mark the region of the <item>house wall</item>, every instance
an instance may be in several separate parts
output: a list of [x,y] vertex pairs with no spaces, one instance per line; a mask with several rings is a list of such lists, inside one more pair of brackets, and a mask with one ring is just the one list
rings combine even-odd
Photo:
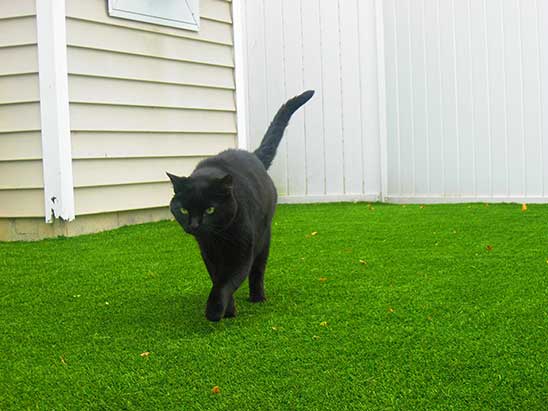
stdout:
[[65,0],[71,140],[76,219],[70,222],[60,221],[50,224],[44,223],[44,198],[41,153],[40,107],[35,0],[21,0],[16,2],[3,2],[0,6],[0,172],[0,240],[30,240],[59,235],[77,235],[125,225],[170,218],[167,207],[173,191],[164,171],[182,175],[189,174],[199,160],[236,145],[236,114],[231,1],[223,0],[200,0],[201,25],[198,32],[109,17],[105,0]]
[[242,18],[244,22],[244,52],[246,63],[248,145],[251,150],[256,148],[276,111],[286,99],[307,89],[316,89],[316,95],[292,119],[270,171],[283,202],[299,201],[374,200],[378,198],[381,188],[381,170],[380,161],[376,29],[374,0],[286,0],[280,1],[255,0],[243,2]]
[[0,9],[0,170],[0,217],[44,217],[42,165],[41,156],[40,117],[35,0],[21,0],[10,2],[2,2]]
[[189,174],[200,159],[235,145],[236,131],[235,97],[231,4],[223,0],[201,0],[200,5],[201,22],[199,32],[195,32],[108,17],[105,0],[66,0],[70,115],[76,216],[130,210],[166,207],[173,192],[164,171],[185,175]]
[[386,75],[388,178],[388,200],[420,201],[424,198],[434,201],[531,201],[546,202],[548,198],[548,1],[494,0],[471,1],[431,0],[408,1],[384,0]]

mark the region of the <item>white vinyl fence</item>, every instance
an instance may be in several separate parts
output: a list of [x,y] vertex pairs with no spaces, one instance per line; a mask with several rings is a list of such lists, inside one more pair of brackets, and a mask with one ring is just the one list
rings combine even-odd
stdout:
[[242,23],[248,149],[254,149],[279,105],[287,98],[309,88],[316,89],[317,95],[293,119],[271,172],[283,201],[325,201],[349,199],[382,199],[399,202],[502,201],[548,202],[548,0],[240,0]]

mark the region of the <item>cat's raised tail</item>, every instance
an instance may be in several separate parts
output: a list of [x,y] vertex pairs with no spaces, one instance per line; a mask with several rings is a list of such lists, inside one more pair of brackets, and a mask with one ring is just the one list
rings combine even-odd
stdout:
[[269,168],[275,156],[279,144],[282,138],[284,131],[287,126],[292,115],[314,95],[314,90],[308,90],[301,94],[290,99],[279,109],[265,134],[259,147],[253,152],[261,161],[267,170]]

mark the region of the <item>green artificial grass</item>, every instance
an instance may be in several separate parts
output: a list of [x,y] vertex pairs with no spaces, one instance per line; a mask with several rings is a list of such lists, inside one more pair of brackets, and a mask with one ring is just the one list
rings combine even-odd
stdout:
[[[273,243],[266,277],[267,303],[247,303],[247,283],[236,293],[238,316],[213,325],[203,317],[210,282],[193,239],[172,222],[146,224],[93,235],[36,242],[0,244],[0,410],[14,409],[283,410],[423,409],[428,410],[547,409],[548,392],[548,206],[532,205],[523,213],[520,205],[374,205],[361,204],[283,205],[278,208],[273,231]],[[221,392],[211,393],[215,385]]]

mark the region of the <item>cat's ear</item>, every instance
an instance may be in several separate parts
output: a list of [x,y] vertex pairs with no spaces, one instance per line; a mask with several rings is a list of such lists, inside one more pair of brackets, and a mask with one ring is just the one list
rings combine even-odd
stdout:
[[175,192],[177,192],[181,190],[185,185],[187,180],[187,177],[179,177],[168,172],[166,172],[166,174],[170,179],[172,183]]
[[232,175],[228,174],[218,180],[218,183],[224,193],[228,194],[232,194],[233,184],[233,179]]
[[233,186],[233,179],[232,175],[228,174],[226,175],[220,179],[220,181],[223,187],[224,187],[231,190]]

